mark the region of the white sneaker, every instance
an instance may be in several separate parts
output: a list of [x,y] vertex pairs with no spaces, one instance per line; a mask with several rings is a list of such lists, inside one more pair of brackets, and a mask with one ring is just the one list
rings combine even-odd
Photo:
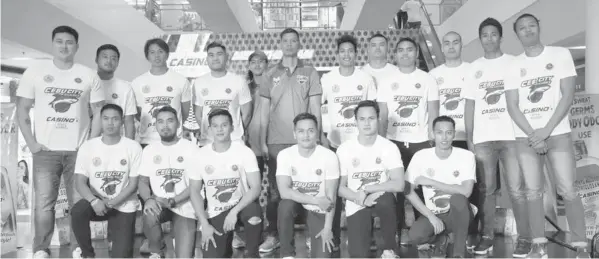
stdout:
[[147,258],[152,259],[161,259],[162,257],[160,254],[156,253],[151,253],[151,255]]
[[399,256],[395,254],[396,253],[392,250],[384,250],[381,256],[381,258],[399,258]]
[[280,243],[277,237],[274,237],[269,235],[264,242],[260,245],[259,250],[259,252],[263,253],[267,253],[271,252],[276,249],[280,246]]
[[237,232],[234,232],[233,240],[232,243],[232,247],[236,249],[244,248],[246,245],[245,241],[239,236]]
[[44,250],[40,250],[38,251],[33,254],[33,258],[50,258],[50,257],[49,253]]
[[81,247],[78,247],[72,251],[72,258],[83,258],[82,256],[82,252],[80,248]]
[[145,238],[142,242],[142,245],[140,247],[140,253],[144,253],[146,254],[150,253],[149,246],[149,241],[146,239]]

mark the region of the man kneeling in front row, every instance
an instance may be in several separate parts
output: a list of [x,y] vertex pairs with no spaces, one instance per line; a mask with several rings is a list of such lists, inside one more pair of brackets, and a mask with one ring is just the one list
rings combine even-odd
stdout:
[[[407,181],[412,184],[407,198],[417,210],[425,216],[418,219],[412,226],[409,232],[410,241],[415,245],[434,244],[433,257],[445,257],[449,232],[453,233],[453,257],[464,257],[469,225],[473,217],[468,198],[471,194],[473,185],[476,180],[475,171],[475,158],[473,153],[467,150],[451,146],[455,133],[455,121],[448,116],[440,116],[434,120],[433,124],[435,147],[421,150],[415,154],[407,170]],[[425,201],[423,202],[413,190],[418,187],[422,187]]]

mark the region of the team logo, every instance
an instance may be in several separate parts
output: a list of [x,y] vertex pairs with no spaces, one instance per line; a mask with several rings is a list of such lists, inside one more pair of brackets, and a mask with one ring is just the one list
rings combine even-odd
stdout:
[[381,164],[382,160],[380,157],[377,157],[376,160],[376,164]]
[[169,92],[172,92],[173,91],[173,87],[171,86],[167,86],[166,90]]
[[96,166],[96,167],[101,165],[101,163],[102,163],[100,158],[98,157],[94,157],[92,160],[93,165]]
[[127,160],[126,159],[122,159],[120,162],[120,164],[124,166],[127,165]]
[[54,79],[52,75],[46,75],[45,77],[44,75],[44,80],[46,83],[50,83],[54,81]]
[[207,165],[205,168],[206,173],[208,174],[212,174],[214,171],[214,167],[210,165]]
[[355,167],[359,166],[360,164],[360,162],[358,158],[354,158],[352,161],[352,165]]
[[180,155],[177,159],[177,161],[181,163],[182,162],[184,161],[184,158],[181,156]]
[[521,78],[522,77],[526,76],[527,72],[528,71],[524,68],[521,68],[520,71]]
[[398,90],[399,86],[399,83],[395,82],[392,84],[392,90],[394,91]]
[[433,177],[435,174],[435,173],[434,169],[430,168],[429,167],[426,171],[426,173],[429,177]]
[[171,104],[171,99],[172,101],[173,97],[165,96],[155,96],[153,97],[148,97],[145,99],[146,103],[150,104],[152,106],[151,107],[148,112],[149,114],[152,118],[156,118],[157,115],[159,110],[163,107]]
[[415,86],[416,90],[417,89],[421,88],[421,84],[420,83],[416,83]]
[[548,84],[540,84],[538,85],[534,85],[530,87],[530,91],[528,96],[527,97],[528,100],[533,103],[537,103],[543,98],[544,92],[546,92],[550,87],[550,85]]
[[444,81],[443,77],[439,77],[438,79],[437,77],[437,83],[438,85],[442,85],[444,82]]
[[229,202],[239,185],[239,178],[228,178],[230,179],[225,179],[211,180],[207,182],[207,186],[214,186],[216,190],[213,196],[216,199],[220,202],[223,203]]
[[82,80],[81,78],[75,78],[74,81],[79,84],[83,81]]
[[207,113],[210,113],[215,110],[220,109],[228,110],[230,105],[232,101],[231,99],[220,99],[218,100],[205,100],[204,102],[204,106],[206,106],[210,108],[209,112]]
[[362,96],[345,96],[341,97],[335,97],[333,101],[342,105],[338,113],[344,117],[344,119],[352,119],[354,116],[354,110],[362,99]]
[[456,177],[457,178],[460,174],[461,173],[457,170],[456,169],[453,173],[454,177]]
[[292,174],[293,176],[297,175],[297,169],[296,168],[292,166],[291,169]]
[[433,190],[433,195],[430,199],[430,200],[438,209],[443,210],[449,209],[450,204],[449,203],[451,196],[452,195],[448,194],[436,189]]
[[477,71],[475,75],[476,79],[480,79],[482,77],[483,73],[483,72],[479,70],[480,71]]
[[207,88],[203,88],[201,91],[201,93],[203,96],[207,96],[209,94],[209,90]]
[[451,111],[456,110],[460,103],[464,98],[461,97],[461,89],[459,88],[444,88],[446,89],[441,89],[439,92],[440,96],[446,97],[445,98],[445,99],[441,105],[443,105],[444,106],[446,110]]
[[320,175],[319,176],[322,174],[322,170],[320,169],[318,169],[315,171],[316,175]]
[[63,113],[67,112],[70,108],[72,104],[77,103],[83,92],[83,91],[75,89],[57,88],[51,87],[47,87],[43,92],[47,94],[51,94],[54,98],[49,104],[55,111],[59,113]]
[[363,86],[362,85],[358,85],[357,88],[357,90],[361,91],[362,89],[363,91]]
[[292,184],[294,189],[303,194],[314,196],[315,196],[319,193],[320,189],[321,182],[302,182],[294,181]]
[[302,86],[304,86],[308,80],[308,77],[303,75],[298,75],[297,78],[297,83],[301,85]]
[[552,63],[548,63],[546,66],[547,71],[548,70],[552,70],[553,68],[553,64]]
[[236,165],[232,165],[231,169],[234,171],[237,171],[238,170],[238,166]]
[[113,99],[118,99],[118,95],[115,93],[113,93],[112,96]]
[[395,96],[394,101],[398,102],[398,108],[394,111],[402,118],[408,118],[412,116],[414,110],[419,107],[420,99],[423,97],[417,96]]
[[156,164],[160,164],[162,159],[160,155],[156,155],[155,157],[154,155],[153,162]]
[[104,172],[97,172],[95,175],[96,178],[101,178],[103,182],[102,186],[100,186],[100,189],[109,196],[116,194],[116,189],[118,185],[122,183],[123,176],[126,172],[118,171],[106,171]]
[[352,179],[356,180],[360,180],[361,183],[357,190],[361,190],[366,186],[380,183],[380,181],[383,171],[371,171],[367,172],[357,172],[352,174]]
[[485,96],[483,98],[489,105],[493,105],[498,103],[505,91],[504,88],[504,84],[503,80],[498,80],[496,81],[482,82],[479,86],[480,89],[484,89],[486,92]]
[[273,85],[274,87],[278,87],[280,84],[280,77],[276,77],[274,78],[273,79]]
[[225,92],[228,94],[232,93],[231,92],[231,89],[230,88],[226,88]]
[[333,85],[332,90],[334,93],[338,93],[340,90],[340,86],[338,85]]
[[147,94],[148,93],[150,92],[150,86],[148,85],[144,85],[142,88],[142,92]]
[[162,187],[166,193],[174,193],[175,191],[175,185],[181,181],[182,179],[183,174],[183,170],[181,169],[167,168],[169,169],[162,169],[158,170],[157,174],[158,176],[162,176],[164,180],[160,187]]

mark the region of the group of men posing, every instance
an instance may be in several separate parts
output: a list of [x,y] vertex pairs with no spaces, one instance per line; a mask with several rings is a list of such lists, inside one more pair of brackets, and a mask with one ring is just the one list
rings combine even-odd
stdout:
[[[418,214],[408,233],[410,245],[432,244],[434,256],[444,256],[452,232],[452,256],[464,258],[467,245],[477,254],[485,254],[493,249],[493,229],[497,189],[497,163],[502,162],[519,235],[513,256],[547,257],[543,209],[543,158],[548,160],[560,194],[564,199],[573,243],[581,256],[587,254],[582,202],[574,189],[575,165],[567,114],[573,98],[575,69],[567,49],[541,45],[538,19],[527,13],[517,19],[513,28],[526,52],[516,57],[502,53],[500,46],[504,28],[492,17],[481,22],[478,32],[485,54],[471,64],[461,61],[461,36],[455,32],[446,33],[441,42],[446,63],[427,73],[416,67],[420,48],[411,38],[402,38],[393,46],[383,34],[374,34],[368,41],[368,64],[361,68],[355,66],[358,42],[348,34],[337,39],[338,67],[319,78],[317,71],[298,59],[299,33],[289,28],[280,33],[281,62],[269,67],[266,55],[258,50],[250,56],[247,79],[226,71],[228,56],[226,47],[216,42],[207,45],[207,59],[211,72],[191,82],[165,66],[170,47],[160,39],[150,39],[143,49],[152,68],[129,84],[113,77],[121,54],[114,45],[101,45],[96,52],[97,73],[72,62],[78,46],[78,32],[67,26],[57,27],[52,33],[54,61],[27,69],[20,82],[17,114],[19,125],[34,159],[35,219],[34,257],[47,257],[54,226],[54,210],[61,175],[66,183],[74,235],[72,239],[73,257],[94,257],[89,221],[108,220],[113,257],[132,257],[137,207],[143,206],[143,231],[149,243],[150,258],[164,257],[161,222],[172,221],[176,257],[188,258],[194,255],[197,226],[201,232],[201,247],[204,257],[230,257],[239,240],[232,244],[237,225],[243,225],[246,253],[252,258],[280,247],[280,257],[294,257],[294,217],[305,210],[312,257],[328,257],[340,247],[340,215],[343,208],[347,218],[348,253],[352,257],[370,257],[374,217],[380,218],[381,236],[376,245],[382,257],[396,257],[404,223],[404,204],[406,197]],[[181,125],[187,118],[191,100],[201,132],[199,146],[185,139]],[[270,185],[265,228],[258,199],[266,163]],[[398,67],[387,62],[387,51],[391,45]],[[140,142],[135,142],[135,119],[140,121]],[[467,243],[470,225],[479,238]],[[33,130],[28,112],[35,105]],[[321,114],[321,106],[326,103],[328,112]],[[481,224],[472,221],[476,214]]]

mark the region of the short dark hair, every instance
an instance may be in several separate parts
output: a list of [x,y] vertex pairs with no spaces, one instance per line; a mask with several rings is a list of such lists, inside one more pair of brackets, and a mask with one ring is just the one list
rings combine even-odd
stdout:
[[149,52],[149,47],[152,45],[156,45],[161,49],[167,53],[171,52],[170,51],[170,49],[168,45],[163,39],[159,38],[155,38],[147,40],[144,46],[144,53],[147,60]]
[[109,110],[115,110],[119,113],[120,117],[123,117],[123,109],[118,105],[110,103],[107,103],[109,104],[105,104],[101,109],[101,113],[99,114],[103,114],[104,111]]
[[296,30],[292,28],[287,28],[283,30],[280,34],[280,38],[284,38],[282,37],[286,34],[292,33],[295,34],[298,38],[299,39],[300,37],[299,32]]
[[388,38],[382,34],[380,33],[375,33],[375,34],[368,38],[368,42],[370,42],[372,39],[380,37],[380,38],[384,38],[386,42],[388,42]]
[[478,31],[479,33],[479,38],[480,38],[483,28],[488,27],[486,26],[491,26],[495,27],[498,31],[499,32],[499,36],[502,37],[503,35],[503,29],[501,23],[497,20],[493,18],[489,17],[490,18],[487,18],[480,23]]
[[106,50],[112,50],[116,52],[118,58],[120,59],[120,53],[118,49],[115,45],[109,44],[104,44],[99,47],[96,52],[96,58],[97,60],[99,56],[101,52],[101,51]]
[[337,52],[339,52],[339,48],[341,44],[346,43],[351,43],[353,46],[354,51],[357,51],[357,42],[356,38],[350,35],[346,34],[336,40],[337,46]]
[[227,49],[226,48],[222,43],[217,41],[214,41],[210,43],[206,46],[206,52],[212,48],[222,48],[225,53],[226,53]]
[[437,123],[442,122],[450,122],[453,126],[455,129],[455,120],[448,116],[443,115],[438,117],[433,120],[433,128],[435,127]]
[[315,115],[314,115],[310,113],[301,113],[297,115],[293,120],[294,127],[296,126],[299,121],[306,120],[312,120],[318,128],[318,123]]
[[357,120],[357,116],[359,109],[367,107],[373,107],[376,113],[378,119],[380,115],[380,107],[379,107],[377,102],[370,100],[363,100],[365,101],[360,101],[354,110],[354,116]]
[[52,39],[53,41],[57,33],[66,33],[71,35],[75,38],[75,42],[78,43],[79,35],[79,33],[73,28],[69,26],[64,25],[60,26],[59,26],[52,30]]
[[419,51],[419,47],[415,40],[411,38],[407,37],[404,37],[400,38],[395,47],[395,51],[396,53],[399,49],[399,45],[403,42],[411,42],[415,47],[417,52]]
[[159,109],[156,113],[156,118],[158,115],[159,114],[164,112],[168,113],[172,113],[175,117],[175,118],[178,122],[178,114],[176,110],[172,107],[170,105],[166,105]]
[[535,16],[533,14],[527,13],[525,13],[521,15],[514,21],[513,25],[513,29],[516,34],[517,28],[516,30],[516,25],[518,21],[524,18],[529,17],[533,18],[537,23],[538,25],[540,20]]
[[208,115],[208,122],[211,123],[212,118],[218,116],[226,116],[228,119],[231,125],[233,124],[233,121],[231,113],[228,110],[224,109],[214,109],[216,110],[212,110]]

